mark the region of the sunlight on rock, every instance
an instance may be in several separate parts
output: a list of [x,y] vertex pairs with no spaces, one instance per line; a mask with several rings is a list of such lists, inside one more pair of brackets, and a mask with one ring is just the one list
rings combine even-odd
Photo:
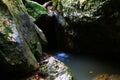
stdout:
[[80,0],[80,4],[81,4],[87,0]]
[[[49,57],[46,61],[46,64],[43,63],[40,69],[40,73],[41,72],[45,75],[46,74],[47,75],[46,78],[48,80],[72,80],[72,76],[70,71],[68,67],[62,62],[58,60],[53,57]],[[43,67],[42,68],[42,66],[43,66]]]

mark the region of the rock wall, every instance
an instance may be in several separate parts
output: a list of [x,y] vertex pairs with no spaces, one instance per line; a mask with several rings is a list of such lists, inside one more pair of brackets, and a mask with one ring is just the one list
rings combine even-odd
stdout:
[[120,52],[119,47],[120,49],[119,39],[120,39],[119,35],[120,29],[119,30],[120,22],[119,24],[120,18],[119,20],[120,14],[119,5],[120,1],[116,0],[117,1],[109,0],[72,0],[53,0],[53,3],[57,10],[62,14],[69,25],[70,26],[66,28],[66,40],[67,50],[72,52],[85,53],[96,53],[94,54],[101,53],[106,53],[107,55],[111,53],[118,53]]
[[[20,79],[21,75],[22,77],[33,72],[37,67],[37,63],[38,63],[34,55],[35,52],[38,52],[39,56],[42,54],[40,42],[39,42],[37,34],[35,30],[35,26],[31,19],[30,18],[21,0],[15,1],[4,0],[0,0],[0,48],[0,66],[1,64],[0,71],[0,77],[6,78],[12,79]],[[2,76],[7,76],[5,77]]]

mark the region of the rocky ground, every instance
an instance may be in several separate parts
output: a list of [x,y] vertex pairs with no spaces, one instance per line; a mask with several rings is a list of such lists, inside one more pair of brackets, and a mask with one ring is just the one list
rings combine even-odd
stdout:
[[120,80],[120,75],[112,74],[114,75],[104,74],[100,74],[102,75],[98,75],[92,80]]
[[58,60],[51,56],[51,57],[48,58],[44,60],[43,61],[41,64],[38,64],[38,70],[36,70],[36,71],[33,75],[26,79],[27,80],[73,80],[73,78],[69,69],[64,63]]

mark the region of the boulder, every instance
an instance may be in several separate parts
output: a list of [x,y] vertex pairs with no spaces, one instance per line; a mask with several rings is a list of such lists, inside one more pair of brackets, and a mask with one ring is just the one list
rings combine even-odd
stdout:
[[95,13],[109,0],[95,0],[97,1],[91,0],[52,0],[53,2],[53,4],[59,12],[61,12],[62,15],[69,20],[71,21],[69,22],[80,22],[81,21],[86,22],[90,22],[99,18],[100,17],[102,16],[100,15],[95,16],[94,13]]
[[[25,77],[27,75],[31,75],[32,72],[38,67],[37,64],[38,63],[37,60],[39,61],[40,59],[34,57],[36,56],[34,56],[37,52],[38,56],[42,55],[41,46],[40,41],[39,40],[40,36],[37,36],[36,26],[33,22],[29,16],[29,15],[26,10],[26,9],[21,0],[15,1],[4,0],[0,0],[0,48],[1,46],[0,51],[0,77],[3,77],[4,80],[6,80],[6,78],[9,78],[11,80],[19,80],[21,77]],[[41,33],[42,35],[42,32]],[[5,76],[7,77],[4,77]]]
[[46,80],[72,80],[72,75],[70,69],[62,62],[58,60],[51,56],[51,57],[48,58],[44,60],[41,66],[39,72],[40,70],[40,73],[46,76]]

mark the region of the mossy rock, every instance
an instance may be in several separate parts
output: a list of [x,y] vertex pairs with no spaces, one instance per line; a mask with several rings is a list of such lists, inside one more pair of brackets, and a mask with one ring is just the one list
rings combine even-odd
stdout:
[[34,1],[26,1],[25,4],[26,9],[27,7],[27,11],[33,18],[37,19],[40,15],[45,14],[47,14],[46,8],[42,5]]
[[72,22],[78,22],[82,21],[87,22],[92,22],[92,21],[97,19],[98,17],[99,16],[95,16],[94,13],[98,11],[104,4],[105,2],[106,4],[107,0],[95,0],[97,1],[93,0],[52,0],[53,2],[53,4],[59,12],[61,12],[64,17],[68,19]]

